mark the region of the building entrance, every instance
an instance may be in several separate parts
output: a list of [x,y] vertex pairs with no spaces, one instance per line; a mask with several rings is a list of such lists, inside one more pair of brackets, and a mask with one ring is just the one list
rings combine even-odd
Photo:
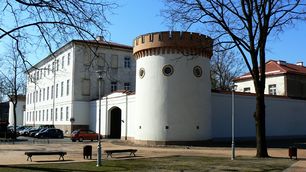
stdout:
[[110,117],[110,134],[109,138],[118,139],[122,138],[121,137],[121,109],[117,107],[115,107],[115,108],[111,110]]

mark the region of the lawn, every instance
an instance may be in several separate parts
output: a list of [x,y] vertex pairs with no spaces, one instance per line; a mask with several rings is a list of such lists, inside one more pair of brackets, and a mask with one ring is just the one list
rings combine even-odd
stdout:
[[25,172],[28,171],[44,171],[65,172],[76,171],[80,172],[91,171],[103,171],[107,172],[116,171],[159,171],[169,172],[174,171],[179,172],[188,171],[192,171],[196,172],[201,171],[234,171],[257,172],[264,171],[273,172],[282,171],[287,168],[296,161],[280,158],[272,158],[260,159],[248,157],[238,157],[236,160],[232,161],[228,158],[214,157],[195,157],[177,156],[172,157],[154,158],[142,159],[120,160],[104,160],[102,167],[96,167],[96,162],[88,162],[54,163],[40,164],[30,165],[6,165],[8,166],[0,165],[0,171],[12,172],[19,171]]

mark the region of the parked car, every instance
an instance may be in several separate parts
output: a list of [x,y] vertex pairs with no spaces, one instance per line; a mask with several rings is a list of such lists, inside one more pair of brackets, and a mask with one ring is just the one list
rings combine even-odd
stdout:
[[[94,140],[98,140],[98,134],[96,132],[89,130],[82,130],[78,129],[80,130],[74,130],[71,134],[71,138],[72,142],[74,142],[78,140],[80,142],[82,142],[84,140],[89,140],[93,141]],[[102,138],[101,134],[100,137],[101,138]]]
[[41,132],[39,132],[34,136],[37,138],[64,138],[64,135],[62,130],[54,128],[47,128],[49,129],[45,129]]
[[55,126],[53,125],[40,125],[39,127],[40,129],[45,128],[55,128]]
[[31,127],[27,128],[24,129],[19,131],[19,135],[24,136],[26,136],[28,133],[28,131],[34,129]]
[[34,137],[36,133],[40,131],[42,129],[34,129],[29,131],[28,136],[33,137]]

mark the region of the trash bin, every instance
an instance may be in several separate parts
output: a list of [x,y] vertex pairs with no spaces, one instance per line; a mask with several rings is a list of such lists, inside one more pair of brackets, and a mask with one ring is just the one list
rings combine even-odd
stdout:
[[291,157],[295,157],[296,160],[297,158],[297,150],[296,146],[290,146],[289,149],[289,156],[291,160],[293,158]]
[[85,145],[83,148],[83,156],[85,160],[85,156],[86,158],[87,159],[92,159],[92,146],[90,145]]

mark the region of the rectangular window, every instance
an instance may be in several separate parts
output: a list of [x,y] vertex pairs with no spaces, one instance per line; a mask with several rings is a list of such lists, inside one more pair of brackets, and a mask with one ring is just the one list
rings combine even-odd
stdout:
[[48,121],[49,117],[48,116],[48,112],[49,112],[47,108],[46,113],[46,121]]
[[38,102],[38,91],[36,91],[36,96],[35,94],[36,99],[35,97],[35,102]]
[[51,114],[51,121],[53,121],[54,117],[54,113],[52,108],[50,112]]
[[248,92],[249,94],[250,90],[250,87],[245,87],[243,90],[243,92]]
[[130,68],[131,66],[130,62],[131,64],[131,58],[129,57],[125,57],[124,60],[124,67],[126,68]]
[[117,82],[111,82],[111,92],[117,91]]
[[37,71],[36,76],[36,80],[39,80],[39,71]]
[[61,98],[63,96],[64,86],[64,82],[61,82]]
[[42,113],[42,121],[44,121],[45,117],[45,110],[43,110]]
[[41,70],[40,75],[40,79],[42,79],[42,74],[43,72]]
[[66,110],[66,121],[69,121],[69,107],[67,105]]
[[41,101],[42,93],[41,88],[39,91],[39,101]]
[[130,83],[124,83],[124,90],[130,90]]
[[58,84],[56,84],[56,98],[58,98]]
[[59,120],[58,119],[58,111],[56,107],[55,109],[55,121]]
[[53,99],[54,93],[54,86],[52,84],[51,91],[51,99]]
[[71,65],[70,64],[71,56],[70,58],[70,53],[68,53],[67,62],[67,66]]
[[39,110],[39,117],[38,121],[41,121],[41,110]]
[[56,60],[56,71],[60,70],[59,69],[59,60]]
[[48,70],[47,68],[48,72],[48,76],[50,73],[50,63],[48,66]]
[[44,77],[46,77],[46,69],[44,67]]
[[67,80],[66,95],[68,96],[69,94],[69,85],[70,83],[69,82],[71,81]]
[[52,71],[51,69],[52,73],[56,70],[55,69],[56,64],[55,66],[56,62],[54,60],[52,63]]
[[48,101],[49,97],[49,87],[47,87],[47,95],[46,96]]
[[43,88],[43,101],[45,101],[45,88]]
[[63,121],[63,107],[61,107],[60,112],[60,121]]
[[268,85],[269,94],[272,95],[276,95],[276,84],[270,84],[272,85]]
[[62,70],[64,67],[64,55],[62,58]]

